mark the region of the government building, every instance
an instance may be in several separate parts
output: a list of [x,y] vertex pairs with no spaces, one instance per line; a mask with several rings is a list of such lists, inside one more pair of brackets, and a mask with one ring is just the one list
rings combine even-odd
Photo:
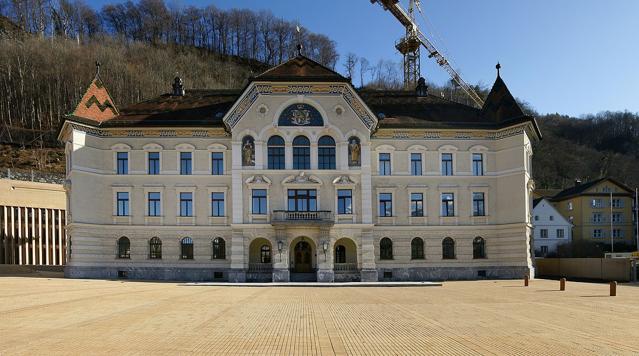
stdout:
[[66,147],[68,210],[67,222],[68,258],[64,273],[70,278],[115,278],[237,282],[252,281],[407,281],[494,278],[518,278],[533,274],[531,238],[532,181],[531,172],[532,142],[541,138],[535,119],[523,113],[499,75],[482,109],[463,105],[430,93],[423,80],[411,91],[356,90],[349,79],[301,55],[252,78],[243,90],[189,90],[177,77],[169,94],[118,109],[97,74],[74,112],[69,115],[58,136]]

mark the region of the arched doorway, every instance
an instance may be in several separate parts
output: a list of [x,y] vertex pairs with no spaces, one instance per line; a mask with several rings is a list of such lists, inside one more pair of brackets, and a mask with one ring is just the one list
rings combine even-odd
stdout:
[[311,244],[305,240],[300,240],[295,246],[293,250],[293,273],[309,273],[313,272],[313,250]]

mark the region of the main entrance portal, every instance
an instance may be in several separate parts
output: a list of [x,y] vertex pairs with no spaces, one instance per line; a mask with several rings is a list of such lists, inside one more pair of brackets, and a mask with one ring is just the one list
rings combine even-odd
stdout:
[[312,248],[310,244],[306,241],[300,241],[295,245],[294,252],[294,264],[293,273],[309,273],[313,272],[312,261]]

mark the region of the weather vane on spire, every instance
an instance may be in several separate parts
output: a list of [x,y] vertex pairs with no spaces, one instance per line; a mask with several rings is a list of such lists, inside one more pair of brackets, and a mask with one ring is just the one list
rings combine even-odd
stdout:
[[496,66],[497,71],[497,75],[500,76],[501,63],[500,65],[499,61]]

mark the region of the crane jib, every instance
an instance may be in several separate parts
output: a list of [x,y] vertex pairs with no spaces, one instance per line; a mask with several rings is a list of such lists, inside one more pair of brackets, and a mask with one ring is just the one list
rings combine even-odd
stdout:
[[434,45],[421,31],[417,25],[405,11],[401,7],[398,0],[369,0],[373,4],[378,3],[386,10],[390,11],[396,19],[410,31],[414,33],[422,46],[429,52],[429,58],[435,58],[436,62],[448,72],[451,77],[473,101],[478,107],[483,107],[484,102],[481,97],[477,94],[469,84],[464,81],[456,70],[452,67],[447,59],[436,49]]

